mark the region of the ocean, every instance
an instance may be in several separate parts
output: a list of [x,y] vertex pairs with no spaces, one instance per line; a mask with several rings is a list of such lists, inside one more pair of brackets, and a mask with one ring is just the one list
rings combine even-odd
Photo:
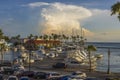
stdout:
[[[103,58],[102,58],[99,60],[98,60],[97,64],[98,62],[97,66],[97,70],[99,71],[102,71],[107,72],[108,66],[108,48],[110,48],[110,53],[111,51],[110,58],[110,71],[112,72],[116,72],[120,73],[120,43],[107,43],[103,42],[105,43],[101,42],[89,42],[85,44],[89,45],[93,45],[97,47],[97,51],[93,52],[99,54],[103,54]],[[8,52],[6,52],[5,56],[4,54],[4,59],[7,60],[12,60],[13,59],[13,55],[10,55],[13,53],[10,51]],[[15,52],[14,55],[16,55]],[[1,59],[1,55],[0,57]]]
[[90,42],[86,44],[88,45],[92,45],[96,46],[97,50],[98,51],[93,52],[95,53],[102,54],[103,55],[103,59],[102,57],[101,60],[98,61],[97,68],[98,71],[106,71],[107,73],[108,65],[108,49],[110,49],[110,70],[111,72],[115,72],[120,73],[120,43],[114,43],[110,42],[112,43],[98,42]]

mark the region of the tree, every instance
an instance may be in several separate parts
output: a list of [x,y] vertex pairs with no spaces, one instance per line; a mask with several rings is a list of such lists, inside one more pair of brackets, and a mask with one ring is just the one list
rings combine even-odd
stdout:
[[21,35],[20,34],[16,36],[16,39],[20,39]]
[[111,16],[117,14],[115,15],[119,15],[117,16],[120,22],[120,2],[115,3],[113,6],[112,4],[111,11]]
[[38,39],[38,36],[36,35],[33,37],[36,39]]
[[3,57],[4,53],[2,52],[4,51],[6,46],[5,45],[3,42],[1,45],[0,43],[0,47],[1,55],[1,64],[3,61]]
[[3,31],[2,30],[1,28],[0,30],[0,39],[6,39],[4,40],[9,41],[9,37],[4,35]]
[[48,35],[45,34],[43,37],[44,40],[48,40]]
[[8,36],[4,36],[5,41],[9,41],[10,40]]
[[97,50],[95,46],[91,45],[88,45],[87,49],[89,56],[89,61],[90,67],[89,65],[90,69],[89,67],[90,73],[92,69],[91,57],[91,53],[92,51],[96,51]]
[[34,38],[33,37],[33,34],[31,34],[27,37],[30,39]]
[[51,35],[53,39],[54,40],[58,39],[58,35],[53,33]]
[[3,37],[3,33],[1,28],[0,30],[0,39],[4,38]]
[[41,36],[39,36],[40,39],[44,39],[43,38],[42,34]]

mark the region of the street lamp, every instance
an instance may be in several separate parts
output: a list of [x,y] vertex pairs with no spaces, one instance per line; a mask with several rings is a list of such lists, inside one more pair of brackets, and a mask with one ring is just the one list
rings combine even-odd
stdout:
[[26,47],[26,48],[29,52],[29,71],[31,71],[31,60],[30,62],[31,58],[31,51],[35,50],[34,45],[34,43],[32,39],[30,39],[27,44]]
[[107,74],[110,74],[110,47],[108,50],[108,67]]

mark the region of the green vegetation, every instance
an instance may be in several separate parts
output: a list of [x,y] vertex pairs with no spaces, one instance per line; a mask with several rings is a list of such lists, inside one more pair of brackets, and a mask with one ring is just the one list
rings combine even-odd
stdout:
[[92,65],[91,58],[91,53],[92,51],[96,51],[97,50],[95,46],[91,45],[88,45],[87,49],[89,56],[89,62],[90,66],[89,70],[91,73],[92,69]]
[[9,37],[4,35],[3,31],[2,30],[1,28],[0,30],[0,39],[6,39],[4,40],[9,41]]
[[120,22],[120,2],[115,3],[113,6],[112,4],[111,11],[112,12],[111,15],[115,15],[115,14],[119,16],[117,16]]

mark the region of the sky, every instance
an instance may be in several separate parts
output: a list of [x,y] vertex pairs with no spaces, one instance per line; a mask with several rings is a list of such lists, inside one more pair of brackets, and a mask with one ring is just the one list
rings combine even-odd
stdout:
[[5,35],[10,36],[15,36],[20,34],[22,38],[23,37],[27,37],[30,34],[36,35],[49,34],[53,33],[71,35],[81,35],[81,27],[85,37],[86,37],[88,41],[96,42],[120,42],[120,36],[119,38],[120,30],[120,23],[115,14],[115,16],[111,16],[111,7],[112,5],[120,0],[0,0],[0,27],[3,31]]

